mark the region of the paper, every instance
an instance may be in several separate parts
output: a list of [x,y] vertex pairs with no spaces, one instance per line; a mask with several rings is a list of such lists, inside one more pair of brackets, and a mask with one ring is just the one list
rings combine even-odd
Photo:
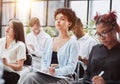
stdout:
[[39,73],[47,75],[52,77],[59,78],[67,78],[69,77],[61,76],[54,76],[48,73],[42,72],[40,71]]

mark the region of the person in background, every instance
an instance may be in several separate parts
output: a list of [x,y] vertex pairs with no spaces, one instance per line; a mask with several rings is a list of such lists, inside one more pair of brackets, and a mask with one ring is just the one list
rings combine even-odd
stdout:
[[97,44],[97,41],[90,36],[86,33],[84,32],[83,25],[80,19],[80,18],[77,17],[76,23],[73,29],[72,30],[74,34],[73,38],[75,38],[77,40],[79,49],[78,52],[79,50],[78,55],[79,55],[78,60],[79,60],[81,65],[80,66],[80,77],[83,77],[84,73],[85,69],[86,70],[89,57],[89,55],[93,46]]
[[[91,51],[87,68],[86,73],[83,79],[83,81],[81,81],[78,83],[73,83],[76,84],[87,84],[91,82],[91,83],[96,84],[120,84],[120,44],[118,40],[116,35],[119,31],[119,26],[117,22],[117,17],[114,11],[112,11],[107,14],[99,15],[98,13],[94,18],[96,26],[96,34],[95,34],[98,38],[100,40],[101,44],[99,44],[93,47]],[[104,73],[100,75],[101,72],[105,72]],[[82,82],[84,83],[79,83]]]
[[[55,11],[54,19],[55,17],[55,26],[59,32],[59,34],[58,36],[53,38],[54,39],[49,40],[49,44],[46,45],[45,49],[44,56],[42,56],[42,61],[41,66],[42,64],[41,72],[46,73],[50,74],[49,75],[43,74],[39,72],[35,73],[29,73],[26,78],[25,78],[23,83],[20,84],[70,84],[70,81],[71,79],[72,82],[71,75],[73,74],[77,64],[78,53],[77,44],[76,40],[72,39],[69,34],[69,30],[70,30],[74,27],[76,19],[76,17],[75,13],[72,9],[66,8],[60,8]],[[61,77],[63,78],[54,77],[57,76]],[[70,79],[70,80],[68,82],[68,79]]]
[[45,33],[41,27],[39,19],[37,17],[33,17],[33,19],[32,17],[29,23],[29,24],[31,28],[32,32],[27,35],[26,41],[29,53],[33,54],[32,55],[32,65],[33,71],[40,71],[41,67],[41,57],[43,56],[43,52],[45,47],[45,45],[49,43],[49,39],[52,38],[46,33]]
[[24,62],[26,59],[26,53],[27,51],[25,43],[24,30],[24,28],[22,22],[17,19],[10,19],[8,24],[5,29],[5,37],[1,38],[0,41],[1,46],[0,47],[0,58],[1,58],[4,65],[4,67],[9,67],[7,68],[4,68],[8,70],[8,69],[9,68],[9,70],[13,70],[12,71],[17,73],[20,74],[20,78],[21,78],[23,73],[26,74],[23,72],[29,71],[29,68],[28,68],[24,66]]

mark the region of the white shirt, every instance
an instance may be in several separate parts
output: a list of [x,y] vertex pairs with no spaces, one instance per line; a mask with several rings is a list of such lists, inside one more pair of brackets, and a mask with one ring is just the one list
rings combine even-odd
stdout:
[[[89,55],[93,46],[97,44],[97,41],[87,34],[84,35],[84,36],[77,40],[78,42],[78,50],[79,48],[78,55],[81,56],[83,58],[89,59]],[[85,71],[87,67],[83,62],[82,62],[81,63],[83,67]],[[74,38],[76,38],[75,35]]]
[[41,57],[43,56],[45,45],[49,43],[49,39],[51,39],[51,37],[46,33],[45,33],[42,29],[38,35],[34,35],[34,34],[32,31],[29,35],[28,33],[26,40],[28,46],[29,44],[33,45],[35,50],[33,51],[29,46],[28,49],[29,49],[31,54],[35,54],[37,57],[32,56],[32,65],[33,71],[40,71],[41,67]]
[[5,48],[6,40],[6,38],[2,38],[1,40],[0,38],[0,46],[1,44],[0,49],[0,58],[6,58],[8,63],[17,63],[15,62],[22,59],[26,59],[26,48],[24,43],[20,41],[16,42],[15,41],[15,40],[11,43],[8,49]]
[[[26,59],[26,48],[25,44],[21,41],[17,41],[17,42],[14,40],[7,49],[5,48],[6,42],[6,38],[2,38],[1,40],[0,38],[0,46],[1,44],[0,49],[0,58],[6,58],[8,63],[16,63],[16,61],[23,59],[27,60]],[[19,81],[21,81],[25,76],[29,71],[30,73],[30,67],[28,66],[23,66],[23,69],[19,71],[14,71],[15,72],[19,74],[20,76]],[[9,67],[7,68],[9,69]],[[10,69],[11,71],[11,67]],[[13,72],[13,68],[12,70]],[[4,67],[5,69],[5,66]]]
[[28,44],[30,44],[34,46],[35,51],[33,51],[32,48],[31,50],[29,46],[28,48],[32,54],[34,54],[39,57],[41,57],[43,55],[43,51],[46,44],[47,42],[48,44],[48,38],[49,40],[50,36],[42,30],[41,30],[39,34],[38,35],[34,35],[34,33],[32,32],[27,35],[26,42]]

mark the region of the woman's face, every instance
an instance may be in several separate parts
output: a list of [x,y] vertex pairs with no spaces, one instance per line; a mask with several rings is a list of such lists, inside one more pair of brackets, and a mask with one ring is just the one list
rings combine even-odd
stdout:
[[14,35],[13,22],[11,20],[6,27],[5,29],[5,33],[7,37],[13,37],[14,39]]
[[96,36],[98,36],[98,39],[106,46],[110,46],[114,44],[114,42],[115,44],[117,40],[116,35],[116,31],[114,27],[110,27],[106,26],[101,23],[102,24],[98,24],[96,27],[97,31],[96,33]]
[[67,16],[66,16],[61,13],[60,13],[56,15],[55,21],[55,25],[58,30],[68,31],[70,26],[71,26],[70,22],[68,20]]

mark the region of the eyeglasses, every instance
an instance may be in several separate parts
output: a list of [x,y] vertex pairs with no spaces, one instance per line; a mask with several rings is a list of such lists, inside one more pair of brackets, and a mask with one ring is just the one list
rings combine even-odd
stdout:
[[97,32],[95,33],[95,37],[99,38],[102,37],[104,38],[108,36],[108,34],[114,30],[113,26],[110,30],[106,31],[101,34]]

